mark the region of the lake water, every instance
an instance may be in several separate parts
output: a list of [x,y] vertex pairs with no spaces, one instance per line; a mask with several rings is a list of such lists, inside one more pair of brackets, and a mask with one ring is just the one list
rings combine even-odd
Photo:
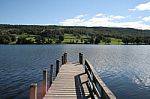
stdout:
[[150,99],[150,46],[146,45],[146,46],[142,45],[136,46],[138,45],[127,45],[129,46],[123,45],[0,45],[0,99],[28,99],[29,89],[30,84],[34,82],[41,82],[42,78],[42,70],[45,68],[49,68],[50,63],[55,65],[55,59],[61,59],[61,55],[65,52],[68,52],[68,61],[78,61],[78,54],[79,52],[83,53],[84,57],[88,59],[94,67],[100,76],[111,90],[116,95],[117,99]]

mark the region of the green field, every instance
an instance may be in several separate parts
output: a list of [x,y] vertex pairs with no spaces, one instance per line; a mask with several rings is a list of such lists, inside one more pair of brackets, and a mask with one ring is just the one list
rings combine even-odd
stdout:
[[[84,44],[86,40],[87,42],[89,37],[85,35],[82,35],[79,37],[72,34],[66,34],[65,32],[64,36],[64,40],[60,43],[65,44]],[[30,40],[34,43],[32,44],[36,43],[36,37],[39,35],[34,35],[24,34],[22,35],[16,35],[16,38],[25,37],[27,41],[28,40]],[[111,39],[111,43],[108,44],[113,45],[119,45],[123,44],[123,43],[121,39],[111,38],[109,39]],[[55,44],[58,39],[57,37],[57,39],[55,38],[51,39],[53,38],[44,37],[45,41],[45,43],[49,44],[48,41],[51,40],[53,45],[54,44]],[[101,42],[98,44],[105,45],[106,44],[104,41],[103,43],[101,39]],[[15,44],[17,40],[16,41],[9,43],[11,44]]]

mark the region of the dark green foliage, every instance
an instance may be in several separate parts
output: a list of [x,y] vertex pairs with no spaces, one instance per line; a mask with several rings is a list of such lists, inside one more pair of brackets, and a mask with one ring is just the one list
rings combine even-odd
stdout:
[[28,40],[24,37],[19,37],[17,40],[16,44],[33,44],[34,42],[30,39]]
[[62,35],[60,35],[59,38],[60,41],[63,41],[64,40],[64,36]]
[[35,39],[36,43],[39,44],[44,44],[45,40],[45,38],[41,36],[37,36]]
[[55,40],[57,41],[54,43],[59,44],[62,42],[60,40]]
[[0,35],[0,44],[8,44],[15,41],[16,39],[17,38],[13,35],[2,34],[4,35]]
[[128,44],[130,40],[127,38],[123,38],[122,41],[124,44],[128,45]]
[[[150,44],[150,30],[141,30],[129,28],[120,28],[94,27],[90,27],[72,26],[57,26],[53,25],[49,26],[50,25],[45,26],[37,25],[15,25],[1,24],[0,27],[0,43],[3,44],[8,44],[16,41],[16,36],[19,35],[35,35],[35,43],[39,44],[43,44],[45,43],[50,44],[54,42],[57,43],[62,43],[63,40],[64,42],[64,33],[71,34],[72,34],[77,38],[79,39],[79,40],[72,41],[69,43],[78,43],[81,38],[81,40],[82,43],[98,44],[101,40],[106,43],[104,44],[109,44],[111,41],[110,37],[111,38],[122,39],[122,42],[125,44]],[[17,41],[18,44],[29,43],[34,43],[33,40],[32,40],[25,38],[21,38],[19,37]],[[86,36],[88,38],[82,38],[80,37],[82,36]],[[47,39],[48,37],[48,41]]]
[[107,37],[103,38],[103,40],[102,41],[106,43],[104,44],[110,44],[111,43],[111,39],[109,38],[105,38]]
[[89,44],[87,40],[84,40],[84,44]]
[[91,37],[89,40],[90,44],[95,44],[95,38],[96,37],[92,36]]
[[11,37],[8,35],[0,35],[0,44],[9,44],[11,41]]
[[98,37],[96,37],[95,42],[95,44],[99,44],[100,42],[100,38]]

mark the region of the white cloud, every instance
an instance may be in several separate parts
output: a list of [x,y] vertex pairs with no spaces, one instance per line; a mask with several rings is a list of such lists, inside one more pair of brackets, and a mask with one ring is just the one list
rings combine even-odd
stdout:
[[132,22],[128,22],[118,23],[116,23],[122,27],[127,28],[133,28],[137,29],[148,30],[146,29],[150,30],[150,25],[147,25],[142,22],[143,21],[134,21]]
[[79,19],[85,17],[87,15],[79,15],[75,17],[75,18]]
[[117,16],[111,15],[110,18],[115,19],[124,19],[126,17],[122,16]]
[[84,26],[82,24],[84,23],[84,19],[75,18],[71,19],[67,19],[64,21],[59,23],[65,26]]
[[137,10],[142,11],[150,10],[150,2],[148,2],[146,3],[141,4],[137,5],[134,9],[128,9],[129,11],[133,11]]
[[140,3],[137,7],[136,5],[136,9],[142,11],[146,10],[150,10],[150,2],[147,3],[141,4]]
[[69,19],[67,19],[62,22],[60,22],[60,25],[67,26],[86,26],[91,27],[96,26],[111,27],[116,27],[129,28],[142,29],[144,30],[149,29],[150,31],[150,25],[147,25],[142,22],[144,21],[138,21],[122,22],[116,22],[116,20],[118,20],[126,18],[125,16],[119,16],[109,15],[103,14],[99,15],[101,14],[97,15],[99,14],[95,15],[94,17],[87,19],[82,18],[84,17],[80,18],[76,18],[76,17]]
[[101,13],[97,14],[96,13],[96,17],[106,16],[104,15],[106,14]]
[[130,11],[135,11],[137,9],[127,9]]
[[145,17],[141,20],[144,20],[146,22],[150,22],[150,16],[146,17]]

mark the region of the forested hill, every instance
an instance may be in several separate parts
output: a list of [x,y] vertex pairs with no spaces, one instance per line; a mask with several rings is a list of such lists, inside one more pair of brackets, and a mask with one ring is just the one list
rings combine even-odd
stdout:
[[16,25],[0,24],[0,43],[3,44],[15,44],[13,43],[22,44],[41,44],[45,43],[49,44],[56,43],[76,43],[97,44],[101,43],[108,44],[110,43],[111,45],[112,40],[117,40],[118,42],[118,44],[150,44],[150,30],[141,30],[129,28],[120,28],[100,27],[93,27],[73,26],[66,26],[44,25]]

